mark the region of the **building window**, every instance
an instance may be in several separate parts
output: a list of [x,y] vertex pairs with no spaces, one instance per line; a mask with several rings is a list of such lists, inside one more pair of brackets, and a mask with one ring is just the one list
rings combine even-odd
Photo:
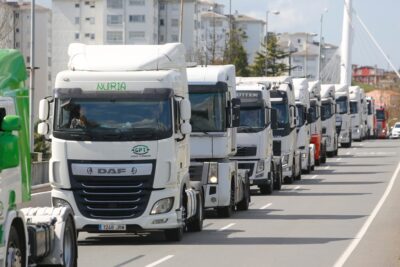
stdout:
[[89,24],[95,24],[95,18],[93,17],[88,17],[84,19],[89,22],[91,23]]
[[15,13],[15,18],[18,19],[19,17],[19,13]]
[[90,38],[90,33],[85,33],[85,37],[88,38]]
[[160,39],[159,37],[161,43],[165,42],[164,41],[164,35],[160,35]]
[[48,66],[51,67],[52,63],[51,65],[52,59],[51,57],[48,57]]
[[29,63],[30,63],[30,57],[28,55],[26,58],[26,62]]
[[20,43],[18,42],[15,43],[15,48],[20,48]]
[[93,32],[90,36],[91,41],[92,40],[95,40],[95,34]]
[[122,15],[107,15],[107,25],[121,25],[122,23]]
[[75,33],[75,40],[79,40],[80,36],[80,34],[79,33]]
[[52,77],[51,73],[48,73],[48,81],[51,81],[51,77]]
[[90,4],[90,8],[95,8],[95,2],[93,2]]
[[172,37],[171,38],[172,42],[178,42],[178,35],[174,34],[170,36]]
[[79,8],[80,6],[80,4],[79,3],[75,3],[75,8]]
[[16,28],[16,33],[19,33],[19,28]]
[[129,3],[129,5],[141,5],[141,6],[145,5],[145,0],[130,0]]
[[75,17],[75,23],[76,25],[80,24],[80,18],[79,17]]
[[164,3],[160,3],[159,6],[160,11],[161,10],[165,10],[165,4]]
[[171,26],[174,27],[178,27],[179,25],[179,19],[171,19]]
[[160,19],[160,26],[164,26],[164,19]]
[[122,44],[123,36],[123,35],[122,31],[107,31],[107,36],[106,34],[107,40],[107,42],[111,44]]
[[123,1],[121,0],[107,0],[107,7],[113,9],[122,9],[123,7]]
[[129,22],[142,23],[146,22],[145,21],[145,15],[129,15]]
[[130,31],[129,34],[129,39],[132,40],[144,39],[145,37],[145,32],[143,31]]

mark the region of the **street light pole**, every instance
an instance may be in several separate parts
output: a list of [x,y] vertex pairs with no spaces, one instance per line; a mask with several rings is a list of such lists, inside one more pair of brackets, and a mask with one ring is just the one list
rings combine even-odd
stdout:
[[321,12],[320,23],[320,35],[319,48],[318,65],[317,74],[319,81],[320,79],[321,75],[321,67],[322,61],[321,63],[322,57],[321,59],[322,54],[322,50],[323,34],[323,23],[324,13],[325,13],[329,10],[326,8],[322,14]]
[[184,9],[183,11],[184,5],[184,0],[181,0],[180,15],[180,27],[179,42],[182,43],[183,39],[183,21]]
[[[266,29],[265,46],[265,50],[266,48],[265,55],[265,76],[268,76],[268,25],[268,21],[270,10],[267,10],[266,13]],[[277,15],[281,14],[280,13],[279,11],[272,11],[272,14]]]
[[29,130],[30,136],[29,134],[30,142],[30,149],[31,153],[34,152],[34,103],[35,105],[34,98],[34,93],[35,87],[34,85],[35,81],[34,77],[35,73],[35,0],[31,0],[31,35],[30,42],[31,40],[30,63],[30,79],[29,102],[29,108],[30,112],[29,117],[30,117],[29,124]]

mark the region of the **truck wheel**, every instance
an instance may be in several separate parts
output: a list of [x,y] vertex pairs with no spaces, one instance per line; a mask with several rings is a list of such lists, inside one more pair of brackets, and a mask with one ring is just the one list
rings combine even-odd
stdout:
[[61,266],[68,267],[76,267],[77,265],[77,238],[76,231],[73,220],[69,215],[67,220],[66,220],[64,232],[63,254],[63,258],[64,264]]
[[307,168],[304,173],[306,174],[310,174],[311,172],[311,157],[309,153],[308,156]]
[[[281,190],[282,184],[282,168],[280,167],[277,168],[280,170],[276,170],[274,176],[274,180],[275,178],[273,188],[275,190]],[[271,163],[271,166],[273,166],[272,164],[274,163]]]
[[245,211],[248,210],[250,201],[250,187],[246,182],[244,185],[243,183],[243,187],[244,193],[243,198],[237,205],[237,209],[241,211]]
[[197,198],[198,204],[198,208],[196,212],[196,214],[187,224],[187,230],[191,232],[198,232],[202,231],[203,228],[204,212],[203,200],[202,193],[199,193]]
[[168,242],[177,242],[182,240],[183,236],[183,227],[178,227],[180,228],[168,229],[164,230],[165,237]]
[[321,160],[322,165],[323,164],[326,163],[327,156],[326,152],[327,154],[326,147],[325,145],[322,155]]
[[13,226],[12,225],[10,229],[9,238],[7,243],[6,258],[6,262],[5,266],[26,266],[25,251],[24,246],[21,242],[17,229]]
[[218,217],[224,218],[228,218],[232,216],[233,211],[235,204],[235,188],[233,182],[231,185],[231,189],[230,204],[229,206],[221,207],[217,208],[217,211]]

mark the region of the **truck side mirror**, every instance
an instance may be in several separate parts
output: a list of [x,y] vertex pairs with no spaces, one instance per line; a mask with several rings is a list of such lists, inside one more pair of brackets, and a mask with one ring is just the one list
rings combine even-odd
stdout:
[[290,106],[290,112],[292,117],[291,118],[291,128],[295,128],[297,126],[296,111],[296,107],[294,106]]
[[191,104],[189,100],[187,99],[182,99],[179,104],[180,104],[180,115],[182,120],[186,121],[190,120],[191,116]]
[[18,137],[12,134],[12,131],[20,129],[21,125],[20,117],[13,115],[9,115],[4,117],[3,121],[1,123],[0,142],[0,155],[4,155],[0,159],[0,170],[16,167],[19,165],[19,154],[18,141]]
[[192,132],[192,128],[190,123],[188,122],[184,122],[182,125],[181,123],[180,130],[183,135],[187,135],[191,133]]
[[41,99],[39,103],[39,116],[38,116],[41,121],[45,121],[49,119],[50,109],[50,103],[48,99]]
[[271,109],[271,128],[274,130],[278,128],[278,124],[277,111],[276,109]]
[[240,125],[240,108],[241,102],[239,98],[233,98],[231,102],[232,104],[232,126],[233,128],[241,126]]
[[49,124],[46,122],[40,122],[37,127],[37,133],[40,135],[46,135],[48,134],[50,129],[49,128]]

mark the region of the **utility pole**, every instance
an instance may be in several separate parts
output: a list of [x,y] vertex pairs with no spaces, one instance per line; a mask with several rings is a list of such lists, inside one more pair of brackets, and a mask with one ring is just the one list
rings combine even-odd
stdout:
[[342,40],[341,43],[341,61],[340,68],[341,66],[340,80],[340,84],[351,85],[351,56],[352,58],[351,51],[351,42],[352,42],[351,38],[352,34],[351,35],[352,28],[351,30],[352,20],[352,0],[345,0],[343,20]]
[[325,14],[328,10],[329,9],[325,9],[323,13],[321,13],[320,22],[320,35],[319,48],[318,65],[317,73],[317,77],[320,81],[321,76],[320,78],[322,59],[322,51],[323,45],[322,47],[323,37],[323,24],[324,12]]
[[183,24],[184,8],[184,0],[181,0],[180,9],[180,27],[179,42],[182,43],[183,41]]
[[31,0],[31,35],[30,68],[30,80],[29,103],[29,108],[30,112],[29,117],[30,118],[29,125],[29,130],[30,136],[29,134],[30,142],[30,149],[31,153],[34,152],[34,97],[34,89],[35,91],[34,85],[35,81],[34,77],[35,73],[35,0]]

